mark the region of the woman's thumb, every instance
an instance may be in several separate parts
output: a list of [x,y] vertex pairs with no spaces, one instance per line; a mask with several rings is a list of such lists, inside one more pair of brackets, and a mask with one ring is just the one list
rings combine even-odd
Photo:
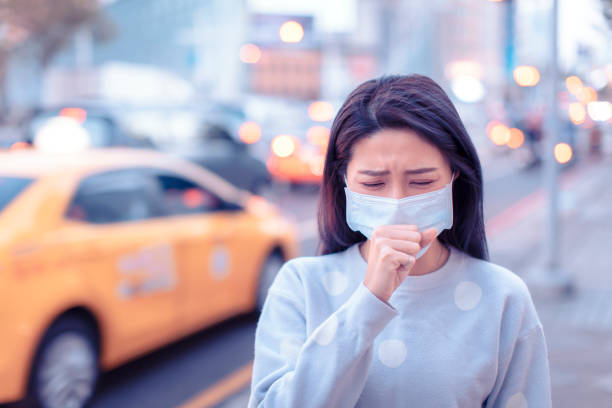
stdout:
[[421,232],[421,239],[420,246],[423,248],[430,244],[436,237],[437,235],[437,229],[435,228],[430,228]]

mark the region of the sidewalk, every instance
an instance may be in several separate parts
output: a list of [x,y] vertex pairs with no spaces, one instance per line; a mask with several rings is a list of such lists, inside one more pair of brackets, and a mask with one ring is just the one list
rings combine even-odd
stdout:
[[560,193],[560,213],[559,248],[560,264],[574,278],[575,290],[572,295],[565,297],[553,297],[534,284],[531,278],[543,264],[543,256],[546,250],[548,212],[547,201],[520,221],[489,240],[491,261],[507,267],[524,279],[530,287],[533,299],[544,327],[549,349],[553,398],[553,406],[557,408],[585,406],[592,407],[612,407],[612,182],[612,157],[597,162],[581,163],[571,170],[574,177]]

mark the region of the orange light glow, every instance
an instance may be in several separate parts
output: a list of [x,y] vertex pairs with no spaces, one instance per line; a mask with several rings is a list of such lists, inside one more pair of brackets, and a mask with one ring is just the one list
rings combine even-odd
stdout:
[[19,150],[23,150],[28,149],[32,146],[29,143],[20,141],[21,142],[16,142],[11,145],[10,150],[14,151]]
[[486,126],[486,133],[490,138],[491,130],[492,130],[494,126],[498,125],[503,124],[503,123],[497,120],[491,120]]
[[80,124],[82,124],[86,121],[87,115],[87,111],[81,108],[65,108],[60,111],[60,112],[59,116],[63,117],[67,117],[71,118],[75,120]]
[[583,123],[586,117],[586,110],[584,106],[579,102],[574,102],[569,105],[569,116],[572,123],[577,125]]
[[567,162],[571,159],[573,154],[571,146],[570,146],[566,143],[559,143],[555,146],[554,150],[554,154],[557,161],[562,164]]
[[536,67],[523,65],[525,66],[519,66],[515,68],[513,73],[516,83],[520,86],[525,87],[529,87],[534,86],[538,83],[540,79],[540,75],[538,70]]
[[330,129],[326,127],[322,126],[313,126],[308,129],[306,135],[309,142],[314,145],[326,148],[329,141]]
[[591,87],[584,87],[577,96],[578,100],[585,105],[589,104],[589,103],[597,101],[598,97],[597,92]]
[[240,126],[239,131],[239,136],[242,141],[247,144],[251,144],[255,143],[260,140],[262,132],[260,126],[255,122],[245,122]]
[[259,47],[253,44],[244,44],[240,49],[240,58],[242,62],[250,64],[255,64],[259,62],[261,58],[261,51]]
[[571,76],[567,78],[566,79],[566,86],[569,92],[574,95],[578,95],[582,91],[583,85],[582,81],[579,77],[575,76]]
[[497,145],[500,146],[506,144],[510,141],[511,135],[510,129],[506,126],[502,124],[497,124],[491,128],[491,131],[489,135],[490,139]]
[[192,188],[185,191],[183,195],[183,199],[184,205],[188,208],[197,208],[201,207],[204,203],[204,195],[200,189]]
[[297,43],[301,41],[304,35],[304,30],[301,24],[295,21],[291,20],[283,23],[279,30],[279,34],[282,41],[288,43]]
[[308,110],[308,114],[310,118],[314,121],[321,122],[325,122],[330,120],[333,118],[334,112],[333,106],[328,102],[322,101],[315,101],[309,105]]
[[510,148],[515,149],[516,149],[522,146],[524,142],[524,135],[522,131],[520,129],[516,128],[511,128],[510,131],[510,138],[507,144]]
[[272,152],[277,156],[283,158],[291,156],[296,150],[297,144],[293,136],[289,135],[278,135],[272,140],[271,145]]

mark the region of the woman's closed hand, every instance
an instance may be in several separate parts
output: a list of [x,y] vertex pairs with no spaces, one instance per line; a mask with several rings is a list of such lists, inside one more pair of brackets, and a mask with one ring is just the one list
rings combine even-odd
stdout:
[[386,225],[375,228],[370,239],[367,257],[367,268],[364,283],[377,297],[386,302],[408,274],[414,266],[417,253],[436,238],[436,229],[432,228],[419,232],[415,225]]

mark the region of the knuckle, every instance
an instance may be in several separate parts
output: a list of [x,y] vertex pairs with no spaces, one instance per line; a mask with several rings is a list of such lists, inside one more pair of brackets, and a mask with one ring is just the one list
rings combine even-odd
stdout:
[[383,231],[384,231],[384,226],[377,226],[373,229],[372,236],[373,237],[379,237],[381,236]]
[[390,253],[392,252],[391,248],[387,246],[383,246],[380,250],[381,255],[384,257],[387,257],[392,254]]

